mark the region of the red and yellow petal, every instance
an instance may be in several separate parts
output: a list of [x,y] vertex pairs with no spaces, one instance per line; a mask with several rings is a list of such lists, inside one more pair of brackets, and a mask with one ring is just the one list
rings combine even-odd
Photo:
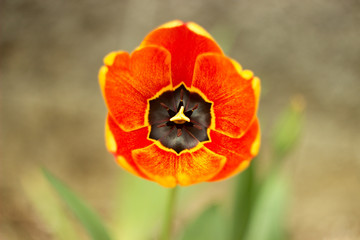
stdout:
[[226,157],[226,162],[224,166],[220,172],[208,181],[215,181],[227,178],[247,168],[252,158],[257,155],[260,145],[260,133],[259,124],[256,118],[246,133],[240,138],[232,138],[221,133],[216,131],[210,131],[211,142],[203,144],[204,146],[220,155]]
[[237,138],[243,135],[253,121],[255,117],[260,88],[260,83],[259,78],[253,76],[252,72],[248,70],[242,70],[240,65],[234,61],[222,55],[211,53],[207,53],[198,57],[195,66],[192,87],[194,91],[199,90],[205,95],[208,100],[213,102],[214,119],[215,118],[213,129],[229,136]]
[[219,155],[205,147],[201,147],[200,149],[191,153],[191,157],[184,156],[188,158],[179,159],[177,171],[177,178],[180,185],[187,186],[192,184],[201,182],[209,180],[211,178],[221,171],[225,163],[226,159],[224,156]]
[[105,135],[106,145],[109,152],[113,153],[116,158],[117,163],[128,171],[138,176],[148,179],[138,168],[134,162],[132,158],[131,151],[134,149],[143,148],[153,143],[153,142],[147,139],[148,134],[149,130],[147,126],[133,131],[127,132],[123,131],[112,118],[110,115],[108,115],[105,128]]
[[134,161],[141,170],[151,179],[166,187],[174,187],[178,184],[185,186],[208,180],[217,174],[222,168],[225,163],[225,157],[219,155],[204,147],[202,147],[192,152],[185,152],[179,155],[178,155],[171,151],[166,151],[160,148],[155,143],[142,149],[133,150],[133,154],[132,154]]
[[153,46],[150,46],[137,49],[131,56],[125,52],[113,52],[104,58],[105,65],[100,69],[99,76],[99,81],[103,94],[111,115],[118,124],[126,131],[130,131],[147,125],[147,101],[158,93],[162,89],[166,87],[171,87],[171,71],[170,67],[171,57],[168,51],[163,48]]
[[155,143],[144,148],[138,149],[133,150],[132,156],[139,169],[150,179],[166,187],[175,187],[177,183],[176,178],[176,171],[177,155],[171,152],[165,151],[157,147]]
[[161,26],[150,33],[141,44],[141,46],[155,45],[164,47],[171,53],[172,82],[174,87],[178,85],[182,82],[184,82],[186,86],[190,87],[192,81],[195,62],[198,55],[208,52],[222,54],[222,50],[220,48],[207,31],[200,26],[192,22],[184,23],[180,21],[172,21]]
[[135,81],[132,85],[145,97],[148,99],[153,97],[161,90],[165,87],[172,88],[171,81],[171,56],[169,52],[165,49],[161,47],[155,46],[148,46],[146,47],[141,47],[136,50],[131,54],[130,71]]

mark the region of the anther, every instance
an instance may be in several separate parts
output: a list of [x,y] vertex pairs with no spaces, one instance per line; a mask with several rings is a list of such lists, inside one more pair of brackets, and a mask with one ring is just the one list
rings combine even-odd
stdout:
[[167,126],[166,123],[164,123],[157,126],[159,128]]
[[161,102],[160,105],[166,109],[167,110],[169,110],[169,107],[165,104]]
[[202,126],[198,125],[193,125],[193,127],[198,128],[196,129],[202,130]]
[[184,92],[183,89],[181,89],[180,94],[180,100],[183,101]]
[[180,137],[182,135],[182,131],[179,127],[179,129],[177,129],[177,137]]
[[191,111],[193,111],[197,109],[198,108],[198,104],[196,104],[192,109]]

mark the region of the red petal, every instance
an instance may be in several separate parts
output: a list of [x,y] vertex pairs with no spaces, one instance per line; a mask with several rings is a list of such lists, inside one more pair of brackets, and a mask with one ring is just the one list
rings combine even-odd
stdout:
[[147,147],[133,151],[133,157],[135,162],[142,171],[151,179],[166,187],[174,187],[177,183],[184,186],[208,180],[220,171],[224,163],[225,159],[223,156],[216,154],[204,147],[192,152],[185,152],[179,155],[173,152],[164,150],[155,143]]
[[176,167],[177,157],[175,153],[165,151],[159,148],[154,144],[141,149],[137,149],[133,151],[133,155],[134,161],[141,170],[152,180],[157,182],[162,185],[166,187],[172,187],[176,186]]
[[162,48],[156,47],[146,47],[136,50],[130,57],[128,53],[122,52],[111,53],[104,59],[105,65],[100,70],[99,77],[102,90],[111,115],[122,128],[127,131],[133,130],[147,125],[147,113],[148,99],[152,98],[162,89],[167,86],[171,87],[170,62],[170,56],[168,51]]
[[111,117],[109,114],[106,123],[105,131],[106,139],[106,145],[108,150],[115,155],[117,162],[125,169],[134,174],[142,177],[147,178],[138,168],[136,164],[135,164],[131,155],[131,151],[134,149],[143,148],[153,143],[153,142],[147,139],[148,134],[149,130],[147,126],[133,131],[127,132],[123,131]]
[[240,138],[232,138],[220,133],[216,131],[210,131],[211,142],[205,144],[203,145],[216,153],[226,157],[226,162],[224,166],[220,172],[213,178],[209,181],[215,181],[223,179],[231,176],[243,170],[248,166],[250,161],[253,157],[257,155],[259,149],[260,141],[260,132],[258,120],[256,119],[251,125],[247,132]]
[[174,21],[163,25],[151,32],[144,40],[140,46],[157,45],[166,48],[171,54],[171,58],[172,80],[173,86],[176,86],[183,82],[190,88],[192,80],[195,61],[198,55],[207,52],[212,52],[222,54],[220,47],[217,44],[207,32],[197,24],[191,22],[187,23],[183,23],[179,21]]
[[232,137],[239,137],[243,135],[253,120],[255,116],[259,92],[259,79],[252,76],[252,72],[246,70],[242,71],[240,65],[226,57],[218,54],[209,53],[202,55],[197,59],[194,72],[194,77],[192,85],[194,90],[199,89],[208,100],[213,102],[213,106],[215,123],[211,128],[223,133]]
[[132,75],[135,80],[132,84],[141,94],[147,98],[151,98],[161,90],[165,87],[169,86],[169,89],[171,86],[171,71],[170,67],[171,63],[171,55],[166,49],[159,47],[154,46],[145,47],[139,48],[132,53],[131,58],[130,67],[130,71]]
[[209,180],[211,178],[217,174],[223,167],[225,163],[225,157],[215,153],[205,147],[201,147],[200,149],[191,153],[192,158],[189,157],[184,159],[179,159],[178,167],[177,172],[177,177],[179,184],[185,186]]

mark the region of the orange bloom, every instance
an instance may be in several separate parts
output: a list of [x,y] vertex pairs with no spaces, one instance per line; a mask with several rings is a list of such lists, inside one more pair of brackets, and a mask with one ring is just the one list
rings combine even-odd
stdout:
[[150,33],[132,54],[122,51],[112,52],[104,58],[104,64],[99,71],[99,81],[109,112],[106,123],[106,145],[108,150],[113,153],[119,165],[133,174],[158,183],[167,187],[173,187],[179,184],[184,186],[206,181],[215,181],[227,178],[245,169],[251,160],[258,152],[260,141],[260,133],[258,120],[256,114],[260,90],[260,80],[249,70],[243,70],[240,64],[225,56],[213,38],[201,27],[191,22],[172,21],[161,26]]

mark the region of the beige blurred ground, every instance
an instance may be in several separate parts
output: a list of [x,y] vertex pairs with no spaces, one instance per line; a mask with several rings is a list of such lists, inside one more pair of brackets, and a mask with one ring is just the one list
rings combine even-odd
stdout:
[[106,202],[110,198],[115,177],[121,170],[114,165],[112,158],[105,150],[103,140],[103,127],[106,111],[97,82],[97,72],[105,54],[111,50],[124,49],[130,52],[152,28],[172,19],[196,22],[208,29],[219,42],[229,46],[227,54],[236,59],[245,67],[253,70],[262,79],[263,93],[259,112],[265,142],[271,131],[271,127],[278,114],[288,103],[289,98],[295,94],[303,94],[307,102],[306,124],[301,141],[296,151],[288,158],[286,168],[293,184],[293,200],[288,219],[291,239],[296,240],[353,240],[360,239],[360,19],[360,2],[356,0],[284,0],[264,1],[206,0],[188,1],[181,0],[158,1],[129,0],[79,1],[33,0],[2,0],[0,7],[1,115],[0,218],[0,239],[51,239],[37,222],[35,214],[23,195],[21,185],[22,177],[40,166],[45,166],[72,183],[99,210],[106,216],[109,210]]

